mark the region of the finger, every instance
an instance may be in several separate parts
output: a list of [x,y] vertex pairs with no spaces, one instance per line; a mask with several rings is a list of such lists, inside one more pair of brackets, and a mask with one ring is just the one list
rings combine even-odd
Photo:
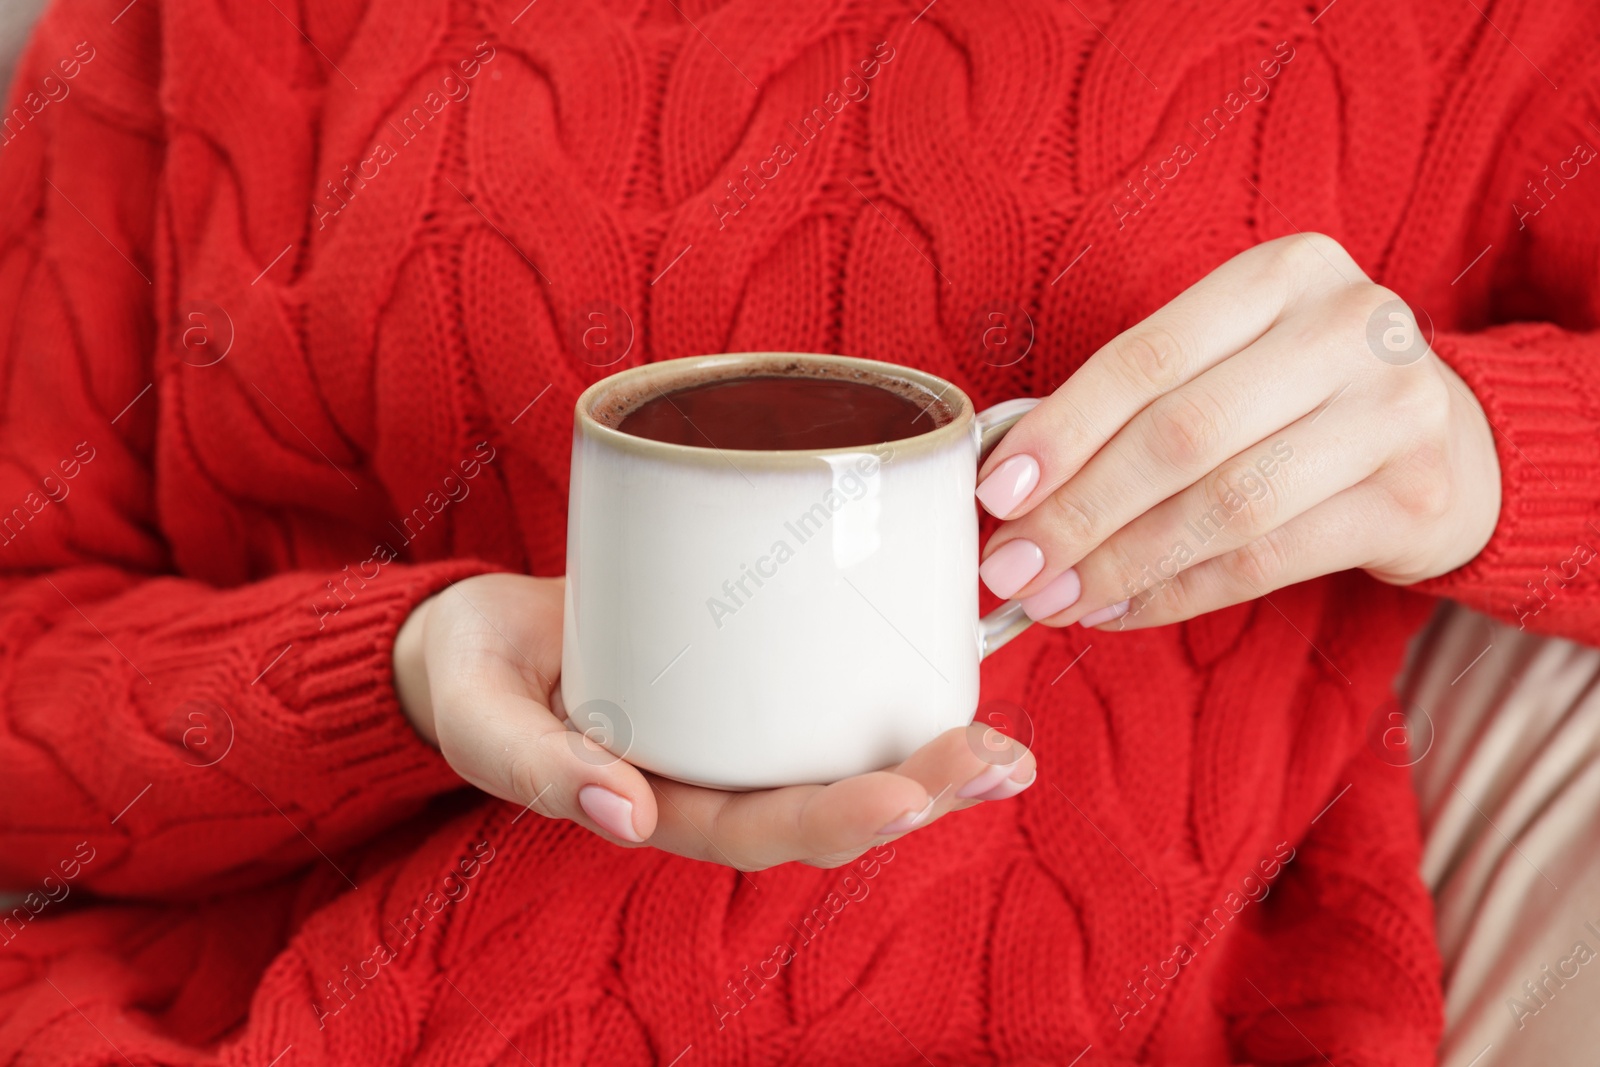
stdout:
[[963,809],[981,801],[1005,798],[1022,791],[1014,783],[1031,784],[1036,772],[1036,759],[1026,746],[986,723],[976,721],[964,727],[949,730],[917,751],[896,768],[897,772],[921,783],[934,803],[925,818],[914,818],[921,813],[908,813],[908,821],[918,828],[931,822],[946,811]]
[[692,786],[656,776],[650,780],[658,795],[659,825],[650,842],[653,846],[682,856],[756,872],[786,862],[859,851],[878,839],[878,830],[908,808],[926,805],[926,792],[915,782],[886,770],[827,785],[796,786],[738,794]]
[[1072,478],[1035,509],[1005,525],[989,540],[980,572],[990,590],[1000,597],[1025,599],[1033,596],[1138,518],[1197,482],[1246,448],[1314,411],[1349,380],[1349,371],[1339,361],[1307,356],[1300,329],[1280,324],[1246,350],[1155,401],[1138,414]]
[[1248,545],[1367,479],[1383,465],[1389,450],[1384,438],[1358,423],[1326,415],[1326,407],[1230,458],[1190,488],[1162,502],[1118,531],[1073,568],[1080,593],[1072,604],[1064,604],[1048,590],[1023,602],[1025,612],[1054,626],[1068,625],[1171,579],[1184,570]]
[[515,665],[502,656],[486,653],[465,659],[434,683],[435,720],[440,749],[457,773],[478,788],[548,817],[571,819],[622,844],[640,844],[655,830],[657,815],[652,791],[641,773],[589,737],[568,728],[551,711],[529,696],[526,681]]
[[1378,491],[1365,485],[1349,489],[1257,540],[1189,569],[1141,594],[1123,617],[1106,622],[1101,628],[1108,630],[1146,628],[1184,620],[1225,607],[1257,599],[1279,589],[1324,575],[1357,568],[1376,550],[1375,539],[1381,535],[1373,518],[1379,511]]
[[1031,753],[1013,740],[997,748],[991,738],[972,735],[989,729],[979,724],[945,732],[893,769],[858,776],[825,786],[802,786],[740,794],[724,793],[664,780],[653,782],[660,796],[660,827],[650,843],[680,854],[754,871],[791,861],[815,861],[854,855],[872,844],[926,826],[955,806],[969,806],[988,795],[998,799],[1015,793],[1004,784],[1013,774],[1032,780],[1035,765]]
[[1115,338],[1091,356],[1075,374],[1009,431],[980,471],[979,499],[990,512],[1004,519],[1024,514],[1076,473],[1131,418],[1158,397],[1173,390],[1262,337],[1307,288],[1309,278],[1328,278],[1326,256],[1342,258],[1357,277],[1361,274],[1337,243],[1320,235],[1301,235],[1260,244],[1230,259],[1145,320]]

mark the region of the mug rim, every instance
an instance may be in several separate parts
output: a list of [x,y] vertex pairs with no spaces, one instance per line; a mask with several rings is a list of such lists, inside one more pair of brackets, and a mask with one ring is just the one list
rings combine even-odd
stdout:
[[[575,431],[603,444],[644,457],[724,464],[729,454],[744,461],[783,466],[806,464],[818,458],[849,456],[888,446],[898,455],[903,448],[915,454],[937,451],[957,439],[970,436],[976,412],[972,401],[960,387],[926,371],[878,360],[824,353],[749,351],[680,357],[641,364],[603,378],[584,389],[575,402]],[[879,443],[821,449],[778,450],[738,449],[664,442],[627,433],[601,422],[592,412],[600,398],[623,385],[685,377],[706,369],[742,365],[769,366],[796,360],[861,371],[909,382],[929,392],[954,410],[949,422],[922,433]]]

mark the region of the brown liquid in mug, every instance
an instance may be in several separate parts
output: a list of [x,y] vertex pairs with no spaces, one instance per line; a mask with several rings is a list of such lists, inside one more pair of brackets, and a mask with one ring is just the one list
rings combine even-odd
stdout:
[[869,446],[903,439],[931,431],[949,420],[948,412],[928,394],[919,401],[911,387],[900,391],[868,382],[825,377],[770,375],[733,378],[693,384],[656,396],[625,415],[616,428],[627,434],[673,444],[741,450],[808,450]]

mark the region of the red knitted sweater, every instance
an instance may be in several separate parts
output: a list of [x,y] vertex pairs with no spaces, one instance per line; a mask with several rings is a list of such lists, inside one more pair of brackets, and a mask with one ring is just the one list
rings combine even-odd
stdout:
[[572,401],[597,377],[643,360],[751,348],[837,352],[915,364],[956,381],[982,404],[1052,389],[1098,346],[1239,250],[1298,229],[1327,231],[1433,322],[1436,349],[1477,391],[1497,432],[1506,504],[1489,548],[1429,589],[1541,629],[1600,639],[1600,598],[1586,568],[1596,533],[1600,177],[1591,174],[1600,7],[1576,1],[1496,0],[1486,11],[1452,1],[1182,4],[1152,0],[801,0],[452,0],[82,0],[47,15],[22,67],[0,134],[0,884],[30,894],[0,921],[0,1063],[329,1064],[785,1063],[1426,1064],[1439,1031],[1439,979],[1406,771],[1368,736],[1428,597],[1342,574],[1166,629],[1120,634],[1035,630],[984,667],[985,697],[1034,743],[1042,780],[1024,796],[948,818],[839,872],[793,865],[752,875],[606,842],[468,790],[406,724],[391,688],[390,642],[411,605],[458,577],[489,569],[561,573]]

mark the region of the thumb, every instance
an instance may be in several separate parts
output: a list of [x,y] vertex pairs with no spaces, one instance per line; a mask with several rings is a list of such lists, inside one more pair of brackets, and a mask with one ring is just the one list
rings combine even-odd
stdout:
[[618,706],[598,701],[577,710],[569,726],[529,694],[527,683],[513,666],[496,656],[467,668],[460,663],[443,678],[431,684],[439,749],[456,772],[476,787],[546,817],[570,819],[620,844],[640,844],[654,832],[657,820],[655,796],[644,776],[609,748],[625,752],[631,733],[624,713]]

